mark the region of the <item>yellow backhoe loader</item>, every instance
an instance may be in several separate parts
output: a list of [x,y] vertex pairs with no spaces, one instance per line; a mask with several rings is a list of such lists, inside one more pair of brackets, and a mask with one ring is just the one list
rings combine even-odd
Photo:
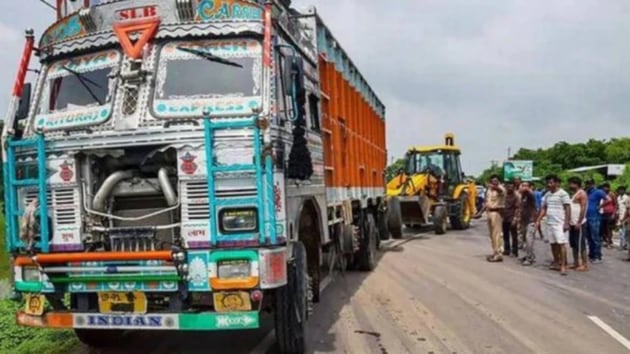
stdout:
[[476,193],[475,183],[467,179],[462,171],[460,159],[461,151],[455,144],[454,134],[445,134],[444,145],[414,147],[409,149],[405,158],[405,167],[387,184],[387,206],[388,210],[387,225],[389,232],[393,238],[401,238],[403,233],[403,226],[412,227],[423,227],[432,224],[437,235],[446,233],[449,222],[452,229],[460,230],[467,229],[470,225],[471,220],[476,213]]

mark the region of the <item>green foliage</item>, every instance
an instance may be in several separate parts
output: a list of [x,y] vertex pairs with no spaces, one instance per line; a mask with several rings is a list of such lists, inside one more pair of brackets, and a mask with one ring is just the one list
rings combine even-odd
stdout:
[[[0,213],[0,279],[4,279],[8,278],[9,274],[9,258],[6,249],[5,231],[4,214]],[[1,203],[0,206],[1,209]]]
[[397,159],[394,163],[388,166],[386,170],[386,178],[388,182],[390,180],[397,175],[399,170],[404,168],[405,166],[405,159]]
[[15,314],[19,307],[18,303],[8,300],[0,300],[0,332],[3,334],[0,337],[0,353],[25,354],[58,354],[71,352],[78,342],[72,331],[66,331],[32,328],[20,327],[15,324]]
[[[0,340],[0,353],[23,354],[59,354],[71,352],[78,344],[77,340],[72,331],[65,331],[22,327],[17,325],[15,319],[15,315],[21,304],[10,300],[0,300]],[[5,249],[4,226],[4,217],[0,212],[0,281],[6,281],[9,274],[9,260]]]
[[489,181],[490,177],[491,176],[496,174],[502,178],[503,174],[503,170],[501,166],[496,165],[489,168],[484,171],[481,175],[477,177],[477,183],[481,184],[485,184]]
[[[596,183],[602,183],[605,178],[601,174],[593,171],[577,174],[566,172],[568,170],[580,167],[610,164],[630,164],[630,138],[615,138],[607,141],[591,139],[584,143],[570,144],[566,142],[559,142],[548,148],[531,149],[521,148],[511,157],[515,160],[534,160],[534,176],[543,178],[550,174],[558,174],[565,182],[570,176],[577,175],[584,179],[588,177],[595,179]],[[630,187],[630,169],[626,168],[627,177],[621,176],[612,185],[623,184]],[[501,167],[486,169],[480,176],[480,180],[497,171],[501,172]]]
[[630,189],[630,164],[626,164],[623,174],[615,179],[612,184],[611,186],[615,191],[619,186],[623,186],[626,187],[626,190]]

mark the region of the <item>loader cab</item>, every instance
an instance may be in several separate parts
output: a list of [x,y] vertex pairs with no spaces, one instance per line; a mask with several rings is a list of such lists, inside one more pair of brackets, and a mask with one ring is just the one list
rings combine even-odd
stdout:
[[436,148],[429,150],[412,150],[408,152],[406,166],[405,170],[406,174],[410,175],[426,173],[430,173],[438,177],[444,177],[446,182],[454,185],[463,183],[465,178],[462,172],[460,161],[460,152],[457,150]]

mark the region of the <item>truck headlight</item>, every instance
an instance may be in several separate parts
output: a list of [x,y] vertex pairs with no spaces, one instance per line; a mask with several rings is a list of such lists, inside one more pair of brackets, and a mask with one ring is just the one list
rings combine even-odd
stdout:
[[223,279],[246,278],[250,276],[251,268],[250,263],[245,260],[231,260],[229,261],[225,261],[219,262],[218,267],[218,278]]
[[258,228],[258,224],[257,220],[258,214],[256,209],[252,208],[242,208],[238,209],[222,209],[219,214],[221,232],[226,233],[256,232]]
[[30,266],[26,266],[22,268],[22,280],[26,282],[37,282],[41,281],[41,274],[38,268]]

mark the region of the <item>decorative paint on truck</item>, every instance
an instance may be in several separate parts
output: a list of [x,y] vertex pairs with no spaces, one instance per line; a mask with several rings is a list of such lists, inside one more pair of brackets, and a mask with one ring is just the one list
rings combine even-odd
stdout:
[[[86,2],[86,7],[69,14],[72,3],[58,0],[60,19],[44,33],[39,45],[42,70],[28,110],[29,97],[21,92],[33,45],[29,36],[3,136],[3,154],[8,248],[12,255],[15,290],[24,296],[27,306],[16,315],[19,325],[74,329],[80,340],[91,347],[117,340],[111,329],[173,330],[239,330],[259,328],[259,312],[266,308],[274,312],[277,340],[281,353],[304,352],[305,321],[320,297],[320,283],[340,267],[368,271],[374,269],[385,216],[383,175],[385,167],[385,107],[313,8],[299,13],[286,1],[203,0],[117,0],[100,3]],[[70,306],[41,306],[45,294],[50,299],[70,295]]]

